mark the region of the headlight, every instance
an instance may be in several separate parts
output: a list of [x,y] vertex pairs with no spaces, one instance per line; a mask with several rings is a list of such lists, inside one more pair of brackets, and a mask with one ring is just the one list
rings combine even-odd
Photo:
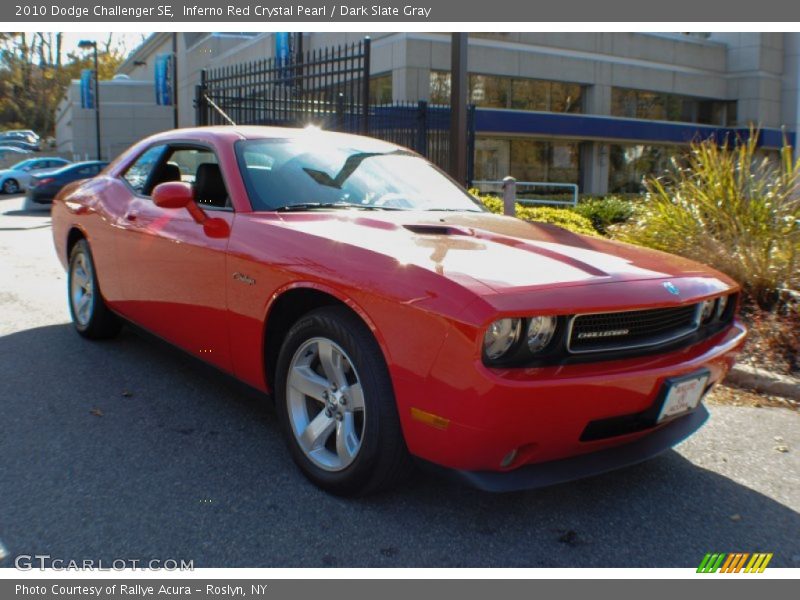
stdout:
[[552,339],[556,328],[556,318],[547,316],[537,316],[530,319],[527,331],[527,342],[529,350],[534,354],[544,349]]
[[485,356],[491,360],[496,360],[506,354],[509,350],[519,338],[521,329],[521,320],[517,318],[505,318],[496,321],[491,324],[484,335],[483,346]]
[[716,311],[716,318],[721,319],[725,314],[730,300],[730,296],[726,295],[719,298]]
[[714,311],[716,300],[714,299],[710,299],[702,302],[701,317],[701,322],[705,323],[709,322],[714,315]]

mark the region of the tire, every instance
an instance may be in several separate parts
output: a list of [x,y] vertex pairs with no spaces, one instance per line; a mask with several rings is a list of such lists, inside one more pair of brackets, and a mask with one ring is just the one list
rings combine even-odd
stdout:
[[366,325],[355,315],[343,307],[324,307],[310,312],[299,319],[289,331],[284,341],[277,361],[275,390],[277,411],[292,458],[309,480],[325,491],[342,496],[364,495],[391,488],[411,471],[411,462],[402,433],[390,377],[379,346]]
[[94,264],[88,243],[85,239],[81,239],[75,244],[70,253],[67,283],[69,308],[74,327],[79,334],[89,339],[107,339],[116,336],[121,328],[121,320],[109,310],[103,299],[97,278]]
[[18,182],[15,179],[11,178],[4,181],[2,185],[2,189],[3,193],[8,194],[15,194],[20,191],[20,187]]

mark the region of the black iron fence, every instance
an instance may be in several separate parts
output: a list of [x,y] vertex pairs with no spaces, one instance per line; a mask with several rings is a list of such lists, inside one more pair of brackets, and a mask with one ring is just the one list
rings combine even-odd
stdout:
[[273,58],[201,71],[201,81],[196,92],[197,123],[201,125],[242,124],[301,126],[312,122],[327,127],[341,126],[344,118],[348,127],[358,127],[362,133],[368,133],[370,42],[369,38],[356,43],[298,53],[294,60]]
[[[410,148],[421,154],[445,171],[449,171],[450,149],[450,107],[446,105],[432,105],[424,101],[410,103],[397,102],[389,105],[372,106],[369,110],[370,118],[369,135],[381,139]],[[475,106],[470,106],[468,112],[468,181],[473,180],[473,166],[475,130]]]
[[[328,130],[364,134],[414,149],[445,170],[449,169],[450,110],[448,106],[436,106],[423,102],[400,102],[378,105],[371,105],[369,83],[371,44],[369,38],[356,43],[299,53],[290,61],[273,58],[201,71],[201,82],[196,91],[196,120],[198,125],[243,124],[300,127],[312,124]],[[468,172],[471,180],[474,151],[474,108],[470,108],[468,121],[470,146]]]

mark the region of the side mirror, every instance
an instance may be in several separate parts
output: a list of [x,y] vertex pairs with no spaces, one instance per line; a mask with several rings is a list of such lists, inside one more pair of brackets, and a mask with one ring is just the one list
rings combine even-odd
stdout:
[[155,204],[161,208],[170,209],[186,208],[195,222],[203,226],[205,234],[212,238],[226,238],[230,232],[228,224],[225,220],[218,218],[209,218],[203,209],[195,203],[193,186],[184,182],[166,182],[156,186],[152,193],[152,198]]
[[170,209],[174,209],[185,208],[194,202],[194,192],[192,187],[189,183],[173,181],[162,183],[156,186],[152,193],[152,198],[154,203],[161,208]]

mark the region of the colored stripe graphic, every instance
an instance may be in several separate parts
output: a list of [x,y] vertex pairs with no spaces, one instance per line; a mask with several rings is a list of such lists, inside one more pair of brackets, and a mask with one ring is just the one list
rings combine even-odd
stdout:
[[739,560],[734,572],[739,573],[750,555],[749,553],[745,553],[741,555],[741,559]]
[[745,573],[763,573],[773,556],[773,553],[706,553],[696,571],[697,573],[738,573],[743,571]]
[[747,573],[763,573],[767,566],[773,556],[773,553],[755,553],[744,572]]

